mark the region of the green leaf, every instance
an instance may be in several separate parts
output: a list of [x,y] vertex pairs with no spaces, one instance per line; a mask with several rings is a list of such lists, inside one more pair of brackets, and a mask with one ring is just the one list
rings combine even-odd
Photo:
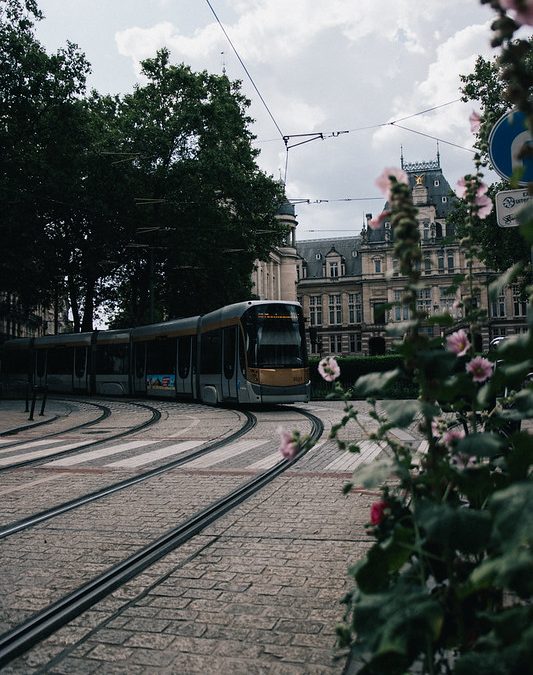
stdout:
[[533,203],[529,202],[517,215],[517,219],[519,223],[520,234],[524,237],[528,244],[533,245]]
[[395,466],[395,461],[389,458],[384,458],[358,467],[354,472],[353,477],[354,484],[369,489],[381,486],[386,480],[390,478]]
[[391,371],[387,371],[382,373],[371,373],[358,378],[354,386],[355,392],[359,395],[367,395],[381,393],[386,386],[391,383],[399,377],[400,373],[399,368]]
[[519,275],[522,270],[523,266],[522,262],[517,262],[502,274],[489,285],[489,298],[494,301],[499,295],[502,289],[512,283]]
[[383,401],[382,405],[388,420],[392,425],[403,428],[409,425],[420,412],[421,407],[419,401],[413,400],[402,401]]
[[502,452],[506,445],[505,440],[497,434],[486,432],[470,434],[457,442],[455,452],[458,454],[464,454],[469,456],[486,457],[494,457]]
[[490,539],[492,519],[489,512],[470,509],[458,506],[454,507],[448,504],[425,501],[418,504],[416,513],[418,521],[424,532],[426,541],[430,543],[435,543],[449,551],[458,550],[465,553],[477,553],[483,551],[487,546]]

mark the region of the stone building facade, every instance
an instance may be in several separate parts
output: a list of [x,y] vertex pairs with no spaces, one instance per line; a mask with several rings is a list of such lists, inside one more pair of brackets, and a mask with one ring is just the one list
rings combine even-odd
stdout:
[[297,265],[298,257],[296,249],[296,231],[297,221],[295,215],[295,206],[286,201],[280,208],[276,217],[287,227],[287,235],[283,246],[277,247],[271,251],[267,261],[255,261],[254,270],[252,276],[253,292],[259,299],[296,301],[297,281]]
[[[398,338],[388,334],[387,327],[409,320],[408,309],[400,304],[406,279],[400,273],[394,256],[390,222],[385,221],[379,229],[364,227],[360,235],[338,239],[325,239],[297,242],[297,298],[302,304],[309,329],[310,354],[353,354],[366,355],[387,353]],[[447,312],[460,322],[462,315],[461,300],[467,292],[465,284],[454,289],[454,276],[467,273],[465,254],[446,219],[456,198],[444,176],[438,155],[436,161],[401,164],[408,176],[414,203],[417,207],[422,257],[421,267],[423,287],[419,290],[418,307],[430,316]],[[475,285],[481,290],[476,299],[477,305],[487,311],[489,320],[483,331],[478,349],[486,350],[494,337],[525,331],[526,304],[517,286],[504,288],[497,300],[490,300],[488,289],[490,281],[496,277],[481,261],[474,261],[473,270]],[[437,337],[442,329],[429,323],[421,328],[429,335]]]

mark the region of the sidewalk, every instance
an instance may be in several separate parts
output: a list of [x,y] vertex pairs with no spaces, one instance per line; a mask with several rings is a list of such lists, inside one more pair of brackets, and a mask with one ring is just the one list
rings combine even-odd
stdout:
[[[3,673],[45,672],[50,673],[272,673],[288,674],[311,673],[343,673],[344,659],[335,660],[335,624],[342,620],[343,607],[339,602],[351,585],[346,571],[370,546],[364,528],[374,496],[360,492],[343,497],[341,488],[352,472],[333,470],[340,452],[332,442],[326,441],[306,463],[306,458],[281,477],[180,548],[75,619],[64,628],[7,666]],[[0,432],[27,420],[23,401],[0,403]],[[339,413],[335,406],[320,412],[325,421],[325,434]],[[334,465],[329,471],[320,470],[316,456],[320,455],[322,464]],[[157,507],[168,510],[173,504],[170,496]],[[47,414],[62,411],[47,406]],[[213,481],[222,475],[213,470]]]

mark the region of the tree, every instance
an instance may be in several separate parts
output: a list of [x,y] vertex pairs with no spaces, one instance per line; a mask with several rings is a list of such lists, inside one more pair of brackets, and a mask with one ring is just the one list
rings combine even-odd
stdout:
[[[124,275],[114,325],[194,314],[250,297],[253,260],[266,256],[273,245],[281,241],[284,231],[274,217],[282,199],[282,186],[258,169],[246,112],[249,103],[240,92],[240,82],[232,83],[224,76],[193,72],[185,65],[171,65],[168,50],[160,50],[154,58],[142,62],[142,70],[148,82],[123,98],[121,110],[124,151],[129,153],[136,178],[138,213],[137,246],[128,267],[123,270]],[[146,313],[147,305],[138,295],[147,290],[146,281],[152,280],[152,301],[157,297],[155,317]]]
[[[508,89],[502,85],[507,65],[498,58],[487,60],[480,56],[476,61],[473,72],[467,75],[460,75],[463,85],[461,89],[463,102],[474,101],[481,107],[482,113],[481,125],[477,135],[476,147],[482,160],[489,164],[488,141],[491,130],[498,119],[511,108]],[[497,224],[495,210],[474,229],[471,234],[479,248],[481,257],[488,267],[496,271],[504,271],[518,261],[528,265],[530,261],[530,249],[517,228],[509,228],[504,231]],[[454,224],[459,235],[463,234],[464,213],[466,208],[463,202],[459,202],[455,211],[448,219]],[[521,61],[521,67],[533,79],[533,49],[528,50]],[[495,193],[511,188],[509,182],[504,181],[491,186],[488,195],[494,200]],[[533,45],[533,38],[529,39],[529,46]]]
[[48,242],[46,236],[44,215],[49,199],[49,187],[55,183],[45,157],[54,153],[50,145],[59,140],[58,136],[50,133],[66,108],[70,106],[84,90],[88,64],[82,54],[71,43],[50,57],[35,38],[33,32],[33,22],[42,18],[34,0],[7,0],[0,8],[0,208],[2,215],[0,223],[0,235],[5,243],[0,264],[0,290],[15,293],[27,307],[49,300],[56,271],[50,263]]

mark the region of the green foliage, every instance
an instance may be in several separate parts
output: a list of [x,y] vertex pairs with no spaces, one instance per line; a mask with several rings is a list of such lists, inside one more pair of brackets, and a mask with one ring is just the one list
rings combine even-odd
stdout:
[[[533,372],[533,306],[529,297],[528,332],[505,339],[486,360],[466,343],[467,331],[450,339],[430,339],[419,331],[421,317],[416,312],[416,289],[421,287],[417,261],[416,213],[406,186],[390,179],[392,222],[395,227],[395,250],[409,283],[405,301],[413,317],[397,350],[402,362],[381,363],[374,373],[359,373],[353,389],[370,396],[370,417],[379,425],[366,432],[385,449],[380,459],[357,469],[348,487],[380,488],[381,497],[372,506],[366,531],[373,541],[365,556],[349,569],[355,585],[344,599],[346,610],[345,623],[336,629],[340,646],[350,646],[350,671],[366,675],[403,674],[460,675],[519,675],[533,673],[533,607],[533,440],[530,427],[533,416],[533,384],[527,375]],[[478,224],[475,200],[480,181],[480,157],[464,207],[464,243],[467,260],[473,260],[478,246],[474,232]],[[386,384],[402,375],[417,384],[417,399],[404,402],[385,400]],[[350,403],[350,392],[337,383],[333,392],[345,401],[344,418],[332,428],[331,437],[337,438],[352,420],[357,419],[357,407]],[[484,318],[472,302],[465,305],[469,335],[482,331]],[[416,452],[410,443],[400,443],[398,429],[418,430],[424,441]],[[521,268],[517,265],[492,283],[492,293],[513,281]],[[520,74],[531,72],[513,62],[515,50],[503,60],[515,68],[506,81],[520,82]],[[491,105],[499,87],[489,81],[478,91]],[[463,279],[472,299],[476,293],[472,265]],[[523,215],[523,229],[530,235],[533,223],[530,212]],[[476,363],[483,372],[475,379],[470,371]],[[351,446],[344,433],[341,448]],[[341,373],[351,367],[340,360]],[[516,98],[524,105],[524,92]],[[488,66],[477,62],[485,74]],[[500,21],[511,21],[503,12]],[[532,61],[529,49],[526,66]]]
[[35,0],[7,0],[0,4],[0,206],[2,213],[0,235],[5,245],[0,266],[0,290],[15,294],[29,308],[37,304],[50,305],[56,296],[68,294],[75,330],[90,330],[101,307],[114,314],[115,327],[195,314],[250,297],[253,262],[281,242],[287,231],[275,215],[284,198],[280,183],[258,170],[247,111],[250,102],[241,94],[240,83],[171,63],[166,49],[141,63],[146,82],[124,97],[86,94],[85,79],[90,67],[83,54],[71,43],[50,55],[35,38],[34,22],[41,19]]

